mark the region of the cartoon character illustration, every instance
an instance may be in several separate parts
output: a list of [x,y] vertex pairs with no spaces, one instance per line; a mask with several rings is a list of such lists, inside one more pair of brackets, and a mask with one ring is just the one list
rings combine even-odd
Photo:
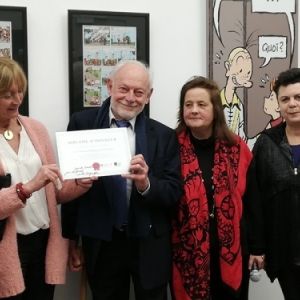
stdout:
[[85,30],[84,33],[84,38],[85,44],[89,44],[90,42],[91,36],[92,34],[87,30]]
[[109,65],[109,63],[108,56],[105,56],[103,60],[103,65],[106,65],[104,66]]
[[242,137],[251,149],[256,141],[256,138],[251,139],[246,136],[244,128],[245,127],[244,120],[244,105],[239,98],[236,92],[236,88],[250,88],[252,85],[251,76],[252,78],[252,59],[250,54],[246,48],[240,47],[235,47],[230,53],[227,60],[224,65],[226,70],[225,75],[227,79],[225,87],[221,91],[221,98],[224,110],[225,117],[228,125],[231,130],[235,133]]
[[266,114],[271,116],[271,120],[269,122],[266,127],[266,129],[269,128],[273,127],[283,122],[283,118],[281,115],[277,97],[273,89],[277,78],[275,78],[271,80],[270,85],[270,93],[269,97],[265,97],[264,100],[264,111]]
[[105,44],[106,46],[108,39],[108,35],[106,34],[107,35],[103,35],[100,40],[104,46]]
[[91,65],[91,59],[90,55],[87,55],[87,56],[84,61],[84,64],[87,65]]
[[9,40],[10,35],[9,34],[9,30],[4,28],[0,31],[1,33],[1,40],[7,42],[9,42],[10,38]]
[[[293,0],[279,1],[269,1],[253,0],[249,1],[221,0],[215,1],[208,1],[207,9],[208,17],[207,22],[209,38],[208,54],[209,53],[208,65],[209,77],[217,81],[222,90],[225,117],[230,128],[245,140],[250,148],[261,131],[282,121],[274,96],[269,90],[270,80],[283,70],[298,66],[299,55],[297,51],[299,26],[298,21],[298,2]],[[246,74],[246,64],[250,69],[248,83],[238,81],[242,73]],[[242,57],[240,51],[248,51],[249,55],[249,61]],[[238,75],[234,77],[232,66],[236,66]],[[234,107],[238,107],[238,114],[234,115]],[[228,14],[228,11],[234,11],[236,14]],[[231,106],[231,115],[229,114]]]
[[111,55],[110,61],[110,65],[113,66],[115,65],[115,58],[113,52]]
[[101,60],[99,58],[99,54],[97,51],[95,54],[95,59],[94,57],[93,63],[96,67],[97,66],[101,64]]

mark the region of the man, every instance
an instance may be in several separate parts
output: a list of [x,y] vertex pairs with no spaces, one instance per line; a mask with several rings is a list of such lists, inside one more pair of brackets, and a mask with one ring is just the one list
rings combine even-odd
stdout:
[[[119,185],[115,184],[114,176],[102,177],[95,181],[91,189],[82,197],[62,207],[62,220],[64,236],[74,241],[70,241],[70,256],[69,263],[71,270],[79,270],[83,261],[76,241],[81,235],[89,284],[93,295],[93,300],[129,300],[130,274],[132,277],[136,300],[157,300],[166,299],[167,284],[171,277],[171,261],[172,257],[170,232],[171,224],[170,217],[172,209],[179,199],[182,193],[179,146],[175,131],[158,122],[146,117],[143,111],[145,105],[149,102],[152,91],[152,74],[146,66],[139,62],[122,60],[116,65],[107,81],[107,86],[110,97],[103,104],[100,108],[83,111],[73,115],[68,126],[68,130],[78,130],[116,127],[116,121],[129,121],[130,125],[127,129],[129,142],[133,156],[130,163],[129,174],[122,175],[127,181],[128,214],[123,224],[115,225],[120,206],[116,204],[116,200],[114,194]],[[78,184],[84,186],[85,180],[77,180]]]
[[236,92],[236,88],[251,88],[253,84],[251,80],[253,69],[251,56],[247,49],[241,47],[237,47],[232,50],[229,55],[228,60],[224,63],[226,71],[225,75],[227,79],[225,87],[220,91],[222,103],[224,110],[225,117],[227,124],[232,131],[242,137],[247,144],[251,150],[256,141],[256,137],[252,138],[248,138],[245,133],[244,112],[244,105],[239,98]]

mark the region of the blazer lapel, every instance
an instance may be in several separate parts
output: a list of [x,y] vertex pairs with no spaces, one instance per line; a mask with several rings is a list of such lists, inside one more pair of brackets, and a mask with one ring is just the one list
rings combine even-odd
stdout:
[[148,163],[147,161],[148,166],[151,166],[153,162],[153,160],[155,156],[155,150],[157,146],[157,135],[154,129],[150,126],[148,122],[147,121],[146,132],[147,136],[148,152]]

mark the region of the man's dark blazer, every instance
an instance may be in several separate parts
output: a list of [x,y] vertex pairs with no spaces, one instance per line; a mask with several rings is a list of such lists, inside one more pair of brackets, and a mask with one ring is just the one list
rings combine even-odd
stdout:
[[[180,154],[177,136],[174,130],[152,119],[145,117],[148,159],[150,188],[149,192],[145,197],[138,193],[133,182],[129,210],[127,232],[128,236],[137,237],[140,241],[140,256],[141,280],[144,288],[151,289],[169,281],[171,276],[172,257],[171,242],[171,214],[172,210],[182,195],[182,178],[180,168]],[[111,240],[113,225],[113,212],[111,208],[111,192],[113,188],[110,175],[98,179],[87,193],[69,203],[62,205],[62,222],[63,236],[70,239],[75,239],[79,236],[92,238],[99,241],[104,240]],[[82,111],[77,113],[72,116],[68,126],[68,131],[93,129],[99,108]]]

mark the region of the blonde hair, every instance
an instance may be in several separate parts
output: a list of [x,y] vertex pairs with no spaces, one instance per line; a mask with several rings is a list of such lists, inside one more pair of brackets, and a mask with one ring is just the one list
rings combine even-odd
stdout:
[[242,52],[243,53],[248,54],[250,55],[248,50],[242,47],[236,47],[238,48],[234,48],[230,53],[228,57],[228,63],[231,65],[236,55]]
[[14,82],[17,85],[19,89],[22,89],[24,95],[26,93],[27,87],[27,80],[24,72],[20,65],[15,61],[6,57],[0,57],[0,95],[1,95],[7,92],[11,87]]

